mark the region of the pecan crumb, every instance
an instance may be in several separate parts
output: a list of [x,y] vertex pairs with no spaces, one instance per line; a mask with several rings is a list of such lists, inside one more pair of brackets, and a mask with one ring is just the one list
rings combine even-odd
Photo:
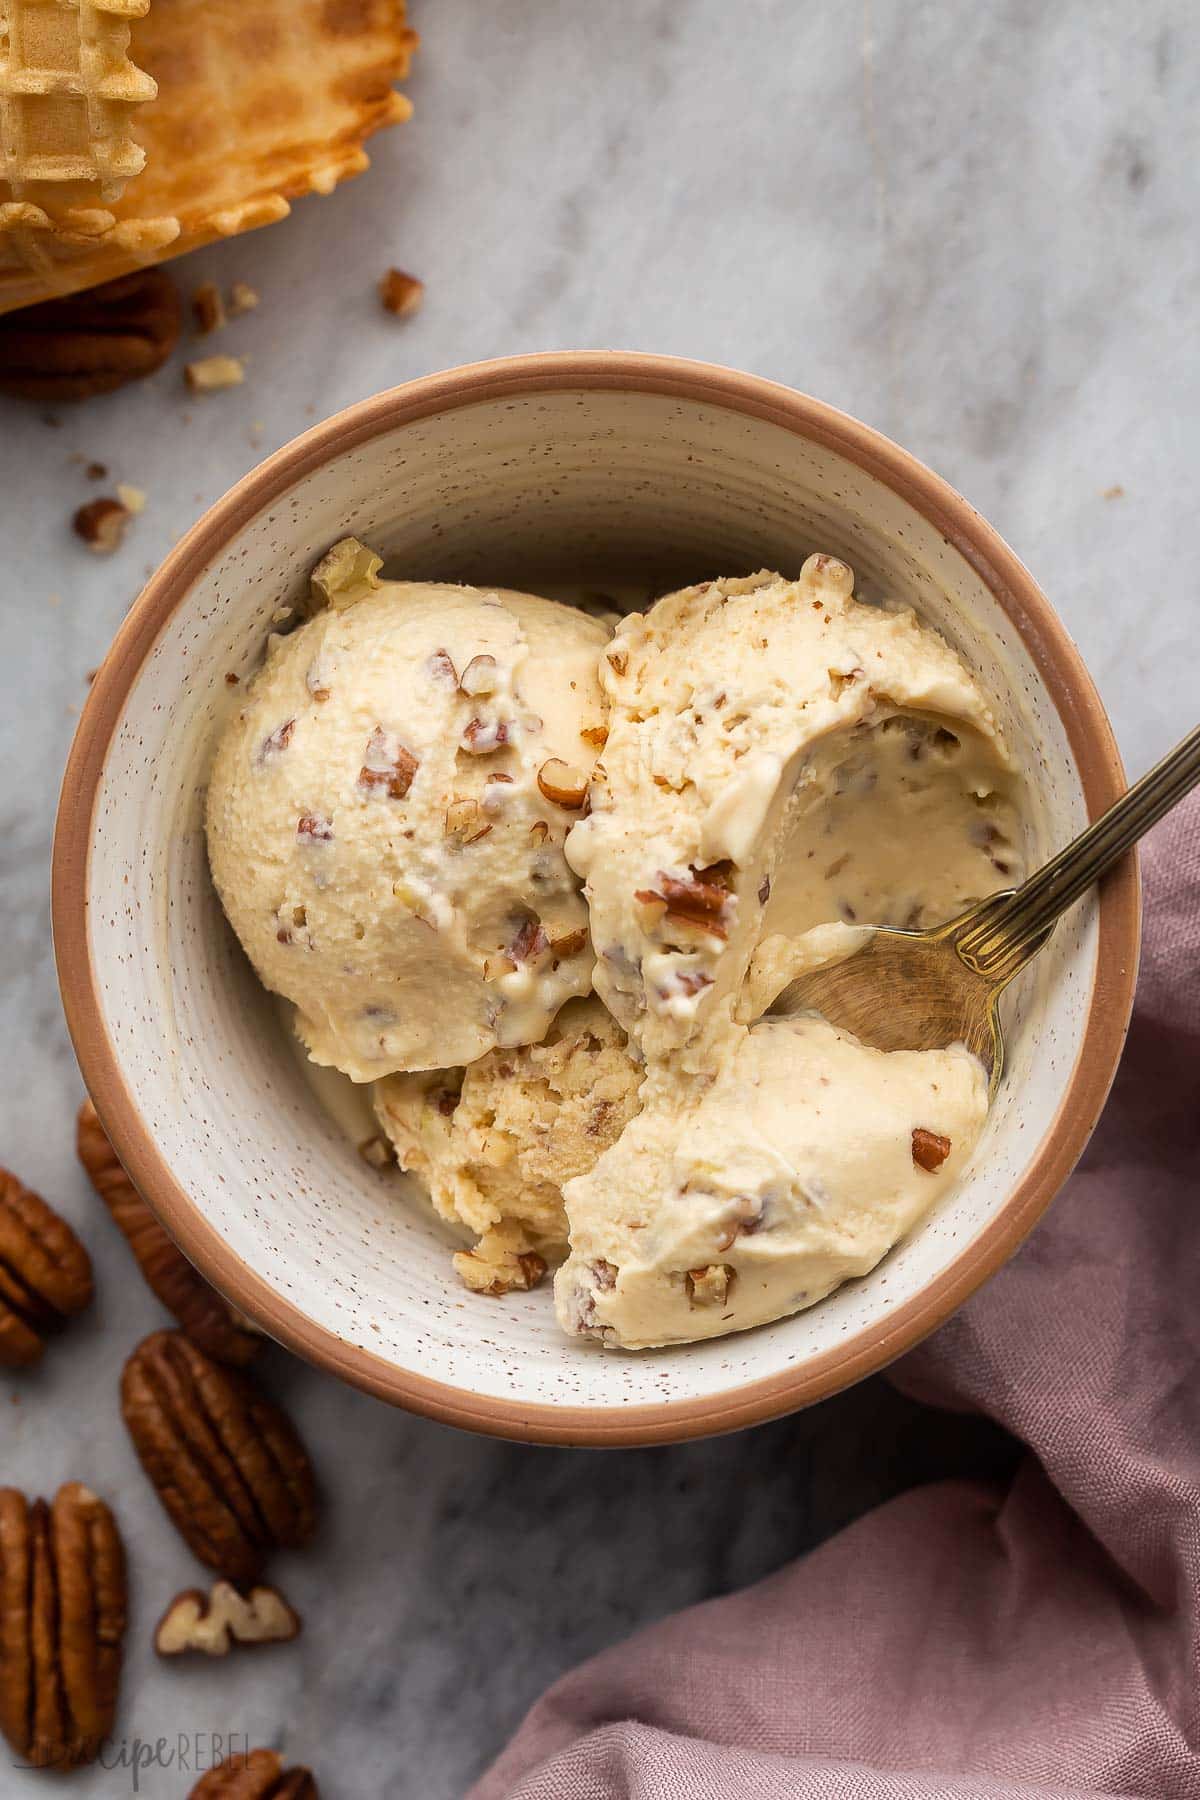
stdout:
[[260,304],[260,295],[254,288],[244,281],[234,281],[231,285],[228,304],[229,316],[237,316],[254,309]]
[[588,778],[584,772],[559,758],[550,758],[537,772],[537,784],[544,797],[567,810],[577,810],[582,806],[587,794]]
[[198,334],[207,335],[223,327],[226,322],[225,306],[219,289],[213,281],[205,281],[194,290],[191,297],[191,305],[194,325]]
[[398,317],[411,317],[420,309],[424,298],[424,284],[412,275],[393,267],[388,269],[380,279],[379,286],[380,299],[384,309]]
[[98,554],[110,554],[116,550],[122,540],[131,516],[130,510],[116,498],[104,497],[86,503],[77,509],[72,518],[73,530],[92,552]]
[[216,391],[241,384],[244,380],[244,363],[242,359],[225,354],[216,354],[187,363],[184,369],[184,379],[190,391],[199,393]]
[[951,1150],[951,1139],[921,1127],[916,1127],[912,1133],[912,1157],[914,1164],[928,1172],[935,1172],[945,1161]]
[[385,1138],[377,1134],[364,1140],[357,1146],[359,1154],[368,1165],[381,1172],[393,1163],[393,1153],[390,1145]]
[[734,1276],[734,1271],[726,1264],[711,1264],[704,1267],[691,1270],[687,1272],[687,1285],[689,1297],[694,1305],[725,1305]]
[[364,752],[364,762],[358,777],[359,789],[369,792],[385,792],[390,799],[404,799],[407,795],[420,765],[418,760],[399,740],[380,725],[375,728]]

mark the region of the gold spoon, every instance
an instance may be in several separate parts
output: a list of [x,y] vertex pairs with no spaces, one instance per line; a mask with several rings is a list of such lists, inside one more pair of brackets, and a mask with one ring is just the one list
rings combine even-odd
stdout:
[[886,1050],[941,1048],[961,1041],[983,1062],[993,1094],[1003,1070],[1004,1044],[998,1009],[999,995],[1046,943],[1059,917],[1097,881],[1140,837],[1200,781],[1200,727],[1196,728],[1096,821],[1019,888],[996,893],[944,925],[923,932],[875,928],[861,948],[844,959],[804,974],[784,988],[770,1007],[770,1018],[814,1011],[873,1047]]

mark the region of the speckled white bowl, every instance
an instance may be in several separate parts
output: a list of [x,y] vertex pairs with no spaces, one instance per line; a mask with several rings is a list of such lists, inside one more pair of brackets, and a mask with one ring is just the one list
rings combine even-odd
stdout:
[[1016,998],[1009,1070],[984,1139],[962,1186],[871,1274],[797,1317],[731,1338],[667,1352],[616,1354],[560,1335],[547,1289],[484,1301],[459,1287],[434,1226],[363,1160],[314,1102],[278,1017],[228,931],[208,879],[200,807],[213,740],[230,697],[227,674],[250,675],[276,610],[302,594],[313,560],[348,530],[378,546],[396,574],[527,587],[639,583],[641,593],[766,565],[791,573],[817,548],[846,558],[868,586],[907,598],[954,643],[990,690],[1029,779],[1031,854],[1048,853],[1118,794],[1124,782],[1107,719],[1066,633],[1024,568],[963,499],[892,443],[816,402],[752,377],[671,359],[600,353],[521,358],[431,376],[361,404],[309,432],[249,474],[178,545],[135,604],[94,683],[66,772],[55,847],[54,926],[64,1002],[85,1080],[129,1172],[190,1257],[235,1303],[291,1348],[382,1397],[461,1425],[533,1440],[605,1443],[660,1441],[734,1428],[814,1401],[887,1362],[937,1324],[1010,1254],[1050,1200],[1083,1147],[1113,1076],[1131,1004],[1138,931],[1137,874],[1127,865],[1064,925]]

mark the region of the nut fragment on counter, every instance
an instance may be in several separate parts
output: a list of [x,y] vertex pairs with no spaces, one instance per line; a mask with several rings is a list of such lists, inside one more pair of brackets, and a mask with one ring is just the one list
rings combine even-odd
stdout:
[[45,1339],[59,1332],[69,1319],[85,1309],[94,1295],[90,1257],[70,1226],[41,1197],[31,1191],[11,1172],[0,1168],[0,1368],[24,1368],[41,1360]]
[[200,284],[192,293],[191,304],[194,325],[199,335],[207,335],[222,328],[226,322],[226,310],[220,290],[214,282],[207,281]]
[[31,1503],[16,1488],[0,1488],[0,1727],[18,1757],[38,1768],[66,1770],[94,1760],[114,1726],[127,1608],[124,1548],[109,1506],[83,1485],[72,1481],[60,1487],[51,1506],[41,1498]]
[[912,1130],[912,1157],[914,1164],[928,1172],[935,1172],[945,1162],[951,1151],[951,1139],[918,1126]]
[[255,1586],[245,1595],[227,1581],[216,1581],[208,1595],[197,1589],[184,1590],[173,1599],[157,1625],[154,1638],[156,1652],[167,1658],[195,1651],[210,1656],[226,1656],[234,1646],[255,1646],[292,1641],[301,1631],[301,1619],[275,1587]]
[[187,363],[184,369],[184,377],[187,387],[194,392],[206,392],[217,391],[241,384],[244,380],[244,364],[242,359],[226,354],[219,353]]
[[244,281],[238,280],[231,283],[227,309],[230,317],[241,315],[256,308],[260,303],[260,295],[254,288]]
[[181,1252],[130,1182],[89,1099],[80,1109],[77,1121],[77,1154],[93,1186],[126,1239],[148,1286],[196,1345],[219,1361],[242,1367],[255,1357],[264,1342],[261,1334],[207,1282]]
[[97,287],[6,314],[0,320],[0,390],[41,403],[79,400],[105,393],[155,372],[166,360],[178,340],[181,322],[181,299],[172,278],[159,268],[132,273]]
[[286,1768],[278,1752],[263,1748],[257,1748],[247,1753],[236,1752],[202,1776],[190,1791],[187,1800],[319,1800],[319,1790],[310,1770],[299,1766]]
[[72,529],[94,554],[111,554],[120,546],[133,512],[119,499],[105,496],[95,499],[80,506],[72,516]]
[[312,1535],[318,1518],[315,1484],[307,1453],[289,1417],[246,1376],[212,1360],[180,1332],[163,1330],[145,1339],[128,1358],[121,1380],[122,1414],[144,1469],[170,1519],[199,1560],[236,1583],[255,1582],[271,1549],[302,1546]]
[[399,317],[411,317],[421,308],[424,297],[424,284],[417,278],[396,268],[389,268],[379,280],[379,293],[381,302],[385,310]]

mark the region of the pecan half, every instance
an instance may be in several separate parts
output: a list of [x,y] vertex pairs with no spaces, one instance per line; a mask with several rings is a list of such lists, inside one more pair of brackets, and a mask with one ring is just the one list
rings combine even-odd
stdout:
[[81,1483],[67,1483],[59,1489],[51,1507],[41,1498],[31,1503],[15,1488],[0,1488],[0,1728],[18,1755],[36,1767],[66,1769],[93,1760],[114,1724],[126,1615],[125,1559],[120,1535],[109,1507]]
[[211,1656],[226,1656],[233,1646],[255,1646],[294,1640],[301,1630],[301,1618],[274,1587],[255,1586],[244,1596],[229,1582],[217,1581],[208,1596],[194,1588],[176,1595],[156,1627],[154,1642],[158,1654],[169,1657],[195,1651]]
[[319,1791],[310,1770],[297,1766],[286,1770],[278,1752],[257,1747],[247,1754],[235,1753],[204,1775],[189,1792],[188,1800],[319,1800]]
[[10,313],[0,319],[0,390],[44,404],[81,399],[109,391],[154,372],[163,364],[178,340],[181,321],[181,302],[175,283],[162,269],[150,268],[85,291]]
[[194,1554],[210,1567],[240,1584],[255,1581],[267,1552],[276,1547],[295,1547],[307,1541],[315,1528],[317,1505],[312,1471],[306,1451],[288,1417],[244,1375],[211,1360],[181,1332],[158,1331],[143,1341],[128,1358],[121,1380],[122,1413],[139,1458],[163,1506]]
[[264,1341],[186,1259],[129,1180],[89,1099],[81,1106],[77,1122],[77,1154],[94,1187],[126,1239],[149,1288],[199,1347],[221,1362],[242,1366],[254,1358]]
[[45,1338],[59,1331],[70,1318],[90,1304],[93,1288],[90,1258],[72,1229],[51,1207],[10,1172],[0,1168],[0,1367],[17,1368],[34,1364],[42,1357]]

